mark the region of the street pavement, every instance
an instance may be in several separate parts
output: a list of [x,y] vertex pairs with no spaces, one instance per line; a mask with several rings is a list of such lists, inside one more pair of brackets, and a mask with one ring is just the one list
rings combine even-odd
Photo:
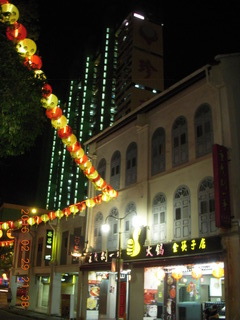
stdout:
[[[14,319],[26,319],[33,320],[42,319],[61,320],[65,320],[70,318],[65,318],[58,316],[49,315],[35,311],[27,309],[25,309],[19,306],[10,306],[9,308],[7,301],[7,297],[6,293],[7,291],[2,289],[1,291],[0,289],[0,318],[1,320]],[[9,315],[6,317],[5,313]]]
[[10,315],[16,315],[24,317],[24,319],[30,319],[34,320],[41,319],[62,320],[66,320],[66,318],[64,318],[57,316],[51,316],[41,313],[26,309],[24,309],[16,307],[9,307],[5,305],[0,307],[0,313],[1,315],[1,310],[9,314],[9,319],[15,319]]

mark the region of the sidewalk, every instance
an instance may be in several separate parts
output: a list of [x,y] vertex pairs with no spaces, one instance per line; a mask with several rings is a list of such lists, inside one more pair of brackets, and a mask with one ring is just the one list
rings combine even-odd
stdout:
[[43,313],[38,312],[26,309],[19,308],[14,306],[9,308],[7,306],[3,306],[5,307],[0,308],[10,313],[19,315],[23,316],[27,318],[34,319],[43,319],[60,320],[65,320],[69,318],[63,318],[59,316],[54,316],[52,315],[50,316]]

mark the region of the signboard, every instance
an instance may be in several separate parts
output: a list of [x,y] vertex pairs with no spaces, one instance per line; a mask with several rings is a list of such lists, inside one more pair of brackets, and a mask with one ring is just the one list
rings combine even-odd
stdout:
[[[141,250],[137,256],[132,257],[127,254],[127,250],[121,250],[121,256],[124,261],[129,261],[137,259],[155,259],[178,256],[191,255],[197,255],[205,253],[218,252],[222,250],[221,239],[218,235],[214,237],[198,238],[187,239],[189,240],[176,241],[165,243],[161,243],[154,245],[145,246],[141,246]],[[105,251],[100,252],[94,252],[86,257],[86,263],[92,263],[111,262],[113,258],[118,258],[118,251],[111,251],[113,252]]]
[[213,147],[213,166],[214,182],[215,204],[215,214],[216,226],[220,228],[231,228],[231,221],[230,198],[229,182],[228,169],[228,156],[226,147],[215,144]]
[[52,257],[52,252],[53,240],[54,232],[51,228],[51,230],[46,230],[46,237],[45,252],[44,259],[47,261],[51,261]]

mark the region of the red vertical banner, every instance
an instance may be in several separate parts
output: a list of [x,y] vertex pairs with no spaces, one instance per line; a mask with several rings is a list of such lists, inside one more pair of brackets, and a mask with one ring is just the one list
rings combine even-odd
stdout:
[[126,302],[126,283],[125,281],[123,282],[124,281],[120,282],[120,289],[119,306],[119,316],[120,318],[124,318],[125,319]]
[[213,165],[214,183],[215,205],[215,214],[216,226],[222,228],[231,228],[231,221],[230,198],[229,182],[228,167],[228,155],[227,148],[223,146],[217,144],[213,144]]

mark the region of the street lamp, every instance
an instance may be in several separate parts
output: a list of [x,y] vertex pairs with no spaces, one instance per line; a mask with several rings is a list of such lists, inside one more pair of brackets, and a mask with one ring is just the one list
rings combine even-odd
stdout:
[[[118,235],[118,247],[117,266],[117,286],[116,305],[116,320],[120,319],[119,317],[120,297],[120,286],[121,268],[122,264],[123,266],[122,259],[122,245],[121,241],[122,235],[122,222],[128,215],[132,213],[133,212],[129,212],[122,217],[118,217],[111,214],[106,217],[105,222],[102,226],[101,228],[104,233],[108,233],[110,229],[110,225],[106,221],[110,218],[112,218],[118,221],[119,222]],[[136,213],[135,216],[133,218],[134,221],[133,222],[134,226],[137,222],[137,218]]]

